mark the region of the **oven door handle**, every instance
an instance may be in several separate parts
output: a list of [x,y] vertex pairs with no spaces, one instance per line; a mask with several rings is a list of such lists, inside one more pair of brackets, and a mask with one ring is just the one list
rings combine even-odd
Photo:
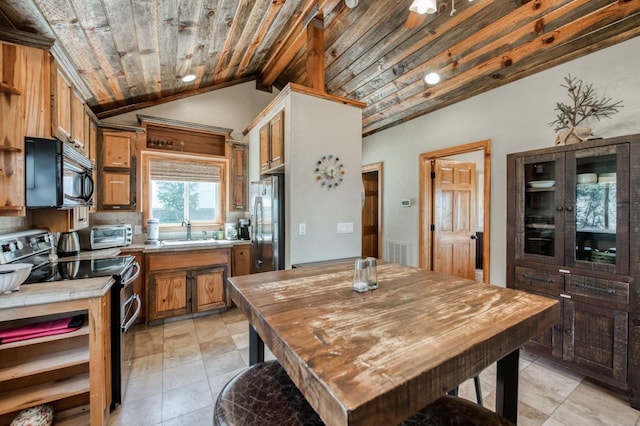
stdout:
[[133,315],[125,324],[121,326],[122,332],[126,333],[129,329],[135,322],[140,314],[141,308],[141,302],[140,298],[138,294],[134,293],[127,301],[124,305],[129,305],[135,301],[137,305],[135,311]]
[[134,261],[132,265],[133,268],[135,268],[135,271],[132,276],[131,275],[128,279],[121,283],[121,285],[123,288],[125,287],[136,280],[139,276],[141,272],[141,269],[139,263]]

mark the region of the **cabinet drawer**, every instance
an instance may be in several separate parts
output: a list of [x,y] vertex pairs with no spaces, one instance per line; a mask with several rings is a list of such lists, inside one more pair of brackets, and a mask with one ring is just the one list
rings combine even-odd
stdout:
[[515,267],[515,284],[516,288],[528,290],[545,290],[557,292],[562,292],[564,287],[563,284],[563,276],[559,272],[541,269],[537,269],[522,267]]
[[565,275],[565,291],[577,295],[585,296],[594,299],[615,303],[629,304],[629,284],[625,282],[614,281],[605,279],[595,278],[570,274]]

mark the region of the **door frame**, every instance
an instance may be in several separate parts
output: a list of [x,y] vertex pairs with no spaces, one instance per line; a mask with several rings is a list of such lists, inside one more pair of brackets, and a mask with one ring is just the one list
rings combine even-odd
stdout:
[[[383,221],[383,212],[382,208],[383,204],[383,191],[382,193],[383,185],[383,162],[373,163],[374,164],[365,165],[361,167],[361,174],[373,172],[377,172],[378,178],[378,204],[377,208],[378,212],[378,258],[383,260],[383,255],[384,249],[382,244],[383,238],[382,240],[383,231],[382,227]],[[364,198],[364,193],[362,195]]]
[[432,252],[430,224],[431,226],[433,192],[431,182],[431,160],[433,160],[476,151],[484,151],[484,170],[483,207],[484,211],[483,232],[484,236],[483,253],[483,282],[488,284],[490,273],[490,208],[491,168],[491,140],[488,139],[420,154],[419,159],[419,237],[419,267],[432,270]]

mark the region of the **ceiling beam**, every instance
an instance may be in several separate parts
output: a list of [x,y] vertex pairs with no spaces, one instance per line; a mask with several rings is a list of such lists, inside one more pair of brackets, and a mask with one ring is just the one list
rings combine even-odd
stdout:
[[322,19],[314,18],[307,27],[307,85],[316,90],[325,91],[324,45],[324,25]]
[[270,57],[262,69],[261,76],[261,84],[264,86],[271,86],[289,63],[293,60],[296,55],[305,45],[307,38],[305,35],[305,28],[309,15],[315,7],[318,7],[318,17],[321,18],[327,13],[333,10],[343,0],[307,0],[300,14],[293,25],[291,26],[279,48]]

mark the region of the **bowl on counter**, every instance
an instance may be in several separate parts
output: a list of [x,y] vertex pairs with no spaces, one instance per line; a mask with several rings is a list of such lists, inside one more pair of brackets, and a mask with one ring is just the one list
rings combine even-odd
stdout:
[[540,181],[531,181],[527,183],[533,188],[550,188],[554,186],[556,181],[552,180],[544,180]]
[[577,175],[577,183],[582,184],[586,184],[597,183],[598,179],[598,175],[595,173],[583,173]]
[[8,264],[0,265],[0,294],[8,294],[19,289],[20,285],[28,278],[32,268],[32,264],[28,263],[16,263],[14,264]]

